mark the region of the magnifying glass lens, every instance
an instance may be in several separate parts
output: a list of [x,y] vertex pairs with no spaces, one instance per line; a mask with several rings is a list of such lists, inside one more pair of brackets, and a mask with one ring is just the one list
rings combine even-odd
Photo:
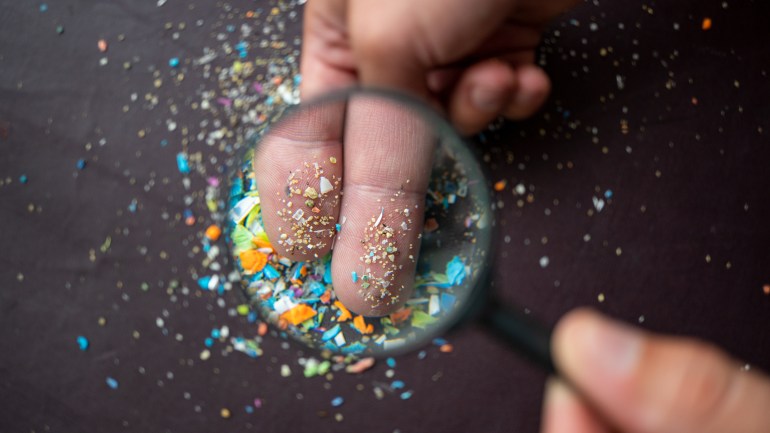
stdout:
[[243,292],[252,308],[281,334],[299,341],[312,348],[344,354],[388,356],[419,347],[447,330],[462,316],[490,261],[492,215],[487,183],[477,159],[448,123],[429,108],[403,95],[371,90],[348,90],[294,107],[280,115],[265,132],[253,138],[231,179],[227,234],[230,249]]

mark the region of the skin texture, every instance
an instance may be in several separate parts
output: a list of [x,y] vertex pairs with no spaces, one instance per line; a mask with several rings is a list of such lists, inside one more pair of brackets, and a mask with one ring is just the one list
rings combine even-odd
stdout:
[[[753,370],[744,371],[740,364],[715,347],[696,340],[653,335],[609,319],[589,310],[577,310],[564,317],[556,327],[552,340],[552,349],[557,369],[574,385],[571,389],[555,379],[549,382],[546,391],[542,429],[543,433],[581,433],[611,431],[630,433],[694,433],[729,432],[734,433],[767,432],[770,421],[770,378]],[[580,389],[579,397],[573,389]]]
[[[334,246],[332,266],[336,296],[353,312],[368,316],[388,315],[401,307],[411,294],[422,226],[423,205],[430,169],[433,144],[430,129],[411,113],[394,106],[357,100],[314,113],[264,140],[255,163],[267,232],[279,253],[296,260],[307,260],[323,256]],[[570,7],[574,0],[480,0],[470,8],[464,0],[425,0],[416,8],[413,1],[312,0],[306,5],[301,70],[303,78],[300,91],[305,101],[335,89],[357,85],[392,89],[414,95],[446,114],[462,133],[475,133],[502,114],[513,119],[525,118],[541,107],[551,87],[546,74],[534,64],[534,50],[548,21]],[[318,190],[320,177],[341,181],[332,195],[316,198],[304,193],[309,187]],[[390,242],[385,248],[393,250],[369,264],[369,256],[385,252],[374,248],[374,243]],[[344,228],[338,235],[332,230],[338,223]],[[313,207],[312,220],[305,221]],[[332,156],[337,164],[328,163]]]

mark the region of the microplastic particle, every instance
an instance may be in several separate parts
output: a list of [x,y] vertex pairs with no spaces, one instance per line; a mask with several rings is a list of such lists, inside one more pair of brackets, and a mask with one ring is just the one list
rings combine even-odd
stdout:
[[280,374],[283,377],[289,377],[291,374],[291,370],[289,366],[285,364],[281,365]]
[[225,408],[222,408],[220,411],[220,415],[223,419],[227,419],[231,417],[231,413],[229,409]]
[[175,57],[174,57],[170,59],[169,60],[169,66],[173,68],[177,68],[179,66],[180,62],[179,58]]
[[356,283],[358,280],[358,275],[356,271],[352,271],[351,274],[351,278],[353,283]]
[[413,393],[413,391],[409,390],[410,391],[406,391],[400,394],[400,398],[403,400],[407,400],[412,397]]
[[331,405],[334,407],[338,407],[342,405],[344,403],[344,399],[342,397],[338,396],[334,398],[333,398],[331,402]]
[[19,178],[19,182],[23,184],[26,184],[28,181],[28,177],[25,175],[21,175]]
[[41,3],[39,7],[39,11],[42,12],[46,12],[48,9],[48,5],[45,3]]
[[107,377],[106,380],[106,384],[107,384],[109,388],[113,389],[113,390],[118,388],[119,386],[119,382],[115,379],[111,377]]
[[333,187],[331,183],[327,178],[322,176],[320,179],[320,192],[322,195],[327,193],[333,190]]
[[539,260],[539,264],[541,267],[542,268],[546,268],[549,264],[550,261],[548,256],[542,256]]
[[405,383],[404,382],[400,380],[392,381],[391,388],[398,390],[396,389],[401,389],[405,387]]
[[78,159],[76,163],[76,168],[79,170],[83,170],[86,166],[86,160],[81,158],[82,159]]
[[394,358],[390,357],[386,359],[386,363],[389,368],[395,368],[396,366],[396,361]]
[[88,339],[86,337],[82,336],[78,336],[76,340],[79,348],[82,351],[86,351],[89,347],[90,344]]
[[177,160],[177,164],[179,172],[183,174],[187,174],[191,171],[190,170],[188,159],[186,154],[182,152],[181,152],[176,155]]

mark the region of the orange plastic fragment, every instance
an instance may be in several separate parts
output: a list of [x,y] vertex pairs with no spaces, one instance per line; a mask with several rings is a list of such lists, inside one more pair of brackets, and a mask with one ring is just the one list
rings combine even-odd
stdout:
[[316,315],[316,311],[311,307],[305,304],[300,304],[283,313],[280,318],[285,320],[290,323],[296,326],[309,319]]
[[222,232],[220,228],[216,225],[211,224],[207,229],[206,228],[205,235],[209,240],[214,241],[218,240],[221,235]]
[[323,295],[321,295],[320,299],[323,304],[329,304],[329,303],[331,299],[331,292],[330,290],[326,290]]
[[436,219],[434,218],[428,218],[425,222],[424,227],[424,231],[429,233],[434,231],[438,229],[439,225]]
[[261,336],[265,336],[268,331],[268,326],[266,323],[262,322],[260,322],[258,326],[258,335]]
[[439,350],[443,353],[449,353],[453,351],[453,345],[448,343],[440,346]]
[[256,238],[252,239],[252,244],[256,246],[259,249],[263,248],[267,248],[271,250],[271,251],[275,251],[270,242],[266,241]]
[[245,250],[238,255],[241,261],[241,265],[246,272],[253,273],[260,272],[264,268],[267,263],[267,255],[256,250]]
[[363,334],[371,334],[374,330],[373,324],[366,324],[365,320],[363,316],[359,315],[354,318],[353,323],[356,329]]
[[707,30],[711,29],[712,25],[712,19],[707,17],[703,19],[702,24],[702,30],[706,31]]
[[352,315],[348,309],[339,301],[335,301],[334,304],[342,313],[337,319],[338,322],[344,322],[351,319]]
[[407,320],[411,315],[412,309],[407,307],[408,308],[403,308],[391,314],[390,315],[390,319],[393,325],[399,324]]
[[246,17],[249,18],[253,18],[255,15],[254,11],[250,11],[252,10],[246,12]]
[[507,184],[507,182],[505,179],[497,181],[494,185],[494,190],[498,192],[503,191],[505,188]]
[[99,39],[97,45],[100,52],[106,52],[108,49],[108,44],[106,40],[104,39]]

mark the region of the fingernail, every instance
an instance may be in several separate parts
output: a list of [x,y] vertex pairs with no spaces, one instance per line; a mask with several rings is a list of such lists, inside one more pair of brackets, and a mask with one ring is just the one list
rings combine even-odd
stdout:
[[471,99],[476,108],[491,113],[496,113],[503,109],[505,102],[504,97],[501,92],[480,86],[476,86],[471,93]]
[[591,351],[589,356],[593,357],[595,362],[607,373],[617,376],[625,376],[635,370],[640,358],[643,341],[643,337],[641,332],[629,326],[616,321],[602,318],[597,321],[592,337]]

